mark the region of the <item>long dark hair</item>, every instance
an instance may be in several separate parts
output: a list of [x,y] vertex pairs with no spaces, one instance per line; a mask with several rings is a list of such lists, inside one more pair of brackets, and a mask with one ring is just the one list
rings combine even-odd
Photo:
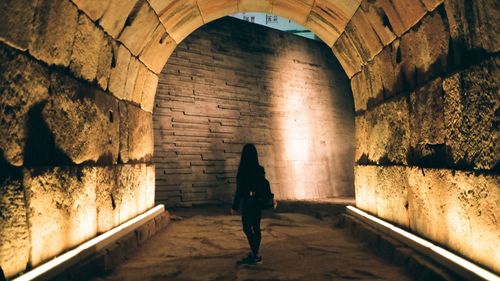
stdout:
[[254,144],[249,143],[249,144],[244,145],[241,155],[240,162],[237,173],[237,181],[240,182],[245,180],[255,175],[260,167],[258,156],[256,148]]

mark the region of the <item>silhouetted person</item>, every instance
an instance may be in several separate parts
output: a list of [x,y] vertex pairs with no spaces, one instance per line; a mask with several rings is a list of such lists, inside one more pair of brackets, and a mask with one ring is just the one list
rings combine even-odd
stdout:
[[266,182],[264,168],[259,163],[256,147],[252,144],[246,144],[243,148],[236,179],[237,186],[232,207],[229,213],[234,214],[239,210],[241,204],[241,211],[243,230],[248,240],[252,252],[245,258],[238,262],[240,264],[254,264],[262,262],[262,258],[259,253],[261,238],[261,232],[260,228],[261,214],[262,210],[257,201],[257,198],[264,197],[271,193],[269,186]]

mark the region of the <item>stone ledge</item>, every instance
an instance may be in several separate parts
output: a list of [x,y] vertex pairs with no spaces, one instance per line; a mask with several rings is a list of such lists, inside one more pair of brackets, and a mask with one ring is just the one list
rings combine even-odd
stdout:
[[365,218],[362,211],[352,207],[348,207],[343,219],[343,224],[357,237],[367,241],[367,246],[385,258],[394,263],[407,268],[410,274],[415,277],[415,280],[497,280],[498,276],[484,268],[470,262],[417,236],[412,238],[414,235],[391,225],[383,222],[378,222],[371,218]]
[[139,216],[140,218],[136,221],[132,220],[123,224],[112,230],[86,242],[74,249],[42,265],[14,280],[62,280],[66,281],[77,280],[87,280],[102,275],[111,270],[118,265],[139,246],[144,243],[158,232],[169,224],[170,220],[170,213],[164,209],[163,205],[159,205]]

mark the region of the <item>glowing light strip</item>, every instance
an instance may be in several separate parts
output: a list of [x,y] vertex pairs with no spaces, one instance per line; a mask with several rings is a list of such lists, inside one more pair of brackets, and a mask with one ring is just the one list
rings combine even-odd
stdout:
[[151,219],[165,211],[164,205],[160,204],[140,215],[80,245],[76,248],[65,253],[37,267],[13,280],[14,281],[43,280],[47,280],[54,277],[58,274],[72,265],[109,245],[144,224]]
[[347,206],[347,212],[359,218],[380,230],[385,231],[389,230],[396,234],[390,235],[393,237],[408,244],[417,251],[423,252],[438,262],[452,269],[456,272],[469,279],[477,280],[500,281],[500,277],[493,273],[472,263],[471,262],[452,253],[432,243],[393,225],[352,206]]

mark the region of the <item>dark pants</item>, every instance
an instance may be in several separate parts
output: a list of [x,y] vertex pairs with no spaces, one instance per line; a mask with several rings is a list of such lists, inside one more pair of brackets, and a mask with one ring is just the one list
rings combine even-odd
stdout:
[[261,222],[261,210],[260,208],[252,198],[249,198],[242,201],[242,218],[243,230],[247,238],[252,252],[254,256],[258,256],[261,239],[260,220]]

